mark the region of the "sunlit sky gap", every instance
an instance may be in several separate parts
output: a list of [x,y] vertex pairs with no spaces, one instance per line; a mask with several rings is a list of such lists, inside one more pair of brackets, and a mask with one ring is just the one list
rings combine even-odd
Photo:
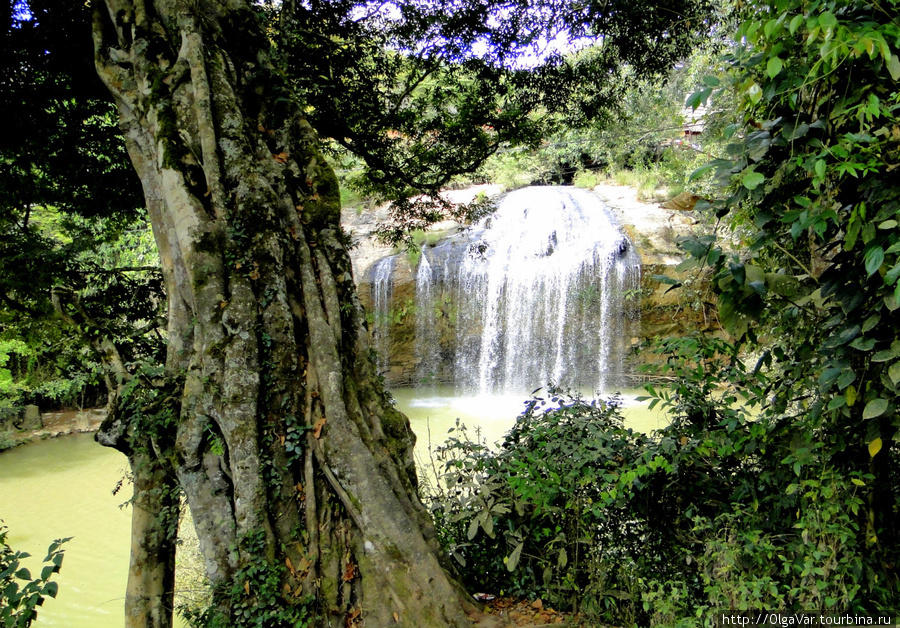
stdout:
[[[553,28],[551,22],[556,21],[549,15],[547,7],[532,5],[527,9],[537,21],[545,21],[545,27],[540,31],[552,33],[535,35],[526,33],[511,49],[507,50],[502,61],[505,66],[514,69],[530,69],[543,63],[552,57],[570,54],[600,43],[602,37],[575,36],[567,29],[561,26]],[[362,21],[375,25],[382,24],[387,28],[399,25],[403,19],[402,4],[392,1],[361,2],[352,10],[351,19]],[[489,61],[497,61],[496,44],[488,34],[475,39],[469,46],[462,58],[479,58]],[[495,7],[485,25],[488,31],[494,33],[501,31],[505,22],[514,15],[522,13],[522,6],[513,2]],[[429,51],[443,49],[449,41],[426,35],[415,49],[402,49],[415,56],[427,56]],[[450,0],[444,3],[447,10],[451,12],[455,4],[461,11],[468,0]],[[434,3],[412,0],[409,5],[427,9]]]

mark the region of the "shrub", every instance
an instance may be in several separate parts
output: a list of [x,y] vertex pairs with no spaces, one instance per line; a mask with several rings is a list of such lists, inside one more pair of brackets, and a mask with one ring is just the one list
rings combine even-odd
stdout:
[[[668,356],[661,369],[672,382],[664,389],[647,386],[650,405],[667,410],[672,424],[648,436],[624,428],[617,399],[588,401],[552,388],[548,397],[532,399],[496,452],[459,434],[437,452],[444,465],[443,492],[432,499],[440,538],[451,555],[464,567],[463,578],[471,589],[540,598],[559,607],[581,611],[595,621],[610,624],[685,626],[710,623],[713,609],[819,610],[860,614],[894,613],[899,585],[892,567],[899,558],[887,530],[877,529],[865,496],[876,477],[870,473],[841,470],[834,452],[803,424],[803,412],[776,413],[765,403],[767,380],[758,369],[746,370],[735,346],[713,338],[698,337],[668,341],[659,348]],[[897,483],[884,490],[897,513]]]
[[446,548],[464,568],[466,583],[472,588],[537,597],[561,607],[577,609],[598,616],[632,619],[640,563],[661,557],[647,542],[647,527],[623,506],[635,484],[655,473],[662,461],[645,458],[649,437],[623,427],[618,399],[588,401],[551,388],[549,397],[532,399],[496,453],[462,435],[454,438],[437,452],[445,467],[443,494],[434,501],[439,530]]
[[573,185],[576,187],[587,189],[592,189],[598,185],[599,181],[599,177],[597,173],[588,171],[579,171],[574,178]]
[[49,547],[40,576],[36,578],[32,577],[30,570],[21,566],[21,560],[31,556],[26,552],[14,551],[7,543],[8,530],[5,525],[0,524],[0,625],[4,628],[26,628],[31,625],[37,617],[37,608],[42,606],[46,597],[56,598],[58,588],[57,583],[51,581],[52,576],[60,571],[63,558],[63,551],[61,547],[69,538],[56,540]]

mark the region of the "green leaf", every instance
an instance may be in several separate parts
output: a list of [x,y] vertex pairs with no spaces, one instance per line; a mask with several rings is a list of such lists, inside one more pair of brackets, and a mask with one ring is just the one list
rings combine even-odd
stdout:
[[714,88],[720,86],[720,80],[714,76],[707,75],[702,78],[702,82],[706,85]]
[[897,280],[900,275],[900,263],[898,263],[885,274],[884,279],[886,285],[893,285]]
[[687,237],[679,241],[679,246],[693,257],[700,259],[705,258],[708,254],[710,248],[710,244],[702,241],[700,238],[691,237]]
[[832,367],[825,369],[818,379],[818,383],[823,390],[841,374],[841,369]]
[[467,531],[467,539],[471,541],[475,538],[478,528],[478,519],[474,518],[471,522]]
[[749,171],[743,175],[741,182],[744,187],[750,190],[754,190],[765,181],[765,177],[763,174],[753,171]]
[[767,290],[764,282],[754,281],[747,283],[747,287],[753,292],[761,296],[766,296]]
[[850,343],[850,347],[862,351],[867,352],[871,350],[874,346],[876,342],[875,338],[871,338],[858,337],[854,341]]
[[849,370],[841,373],[841,374],[838,378],[837,382],[839,389],[843,390],[851,383],[853,382],[856,377],[855,371]]
[[700,167],[695,170],[691,173],[689,177],[689,181],[694,181],[700,178],[707,173],[715,168],[715,164],[710,163]]
[[694,110],[698,109],[701,105],[705,104],[712,92],[712,88],[705,88],[697,92],[692,93],[687,99],[685,103],[685,107],[689,107]]
[[866,319],[862,326],[861,330],[864,334],[872,330],[880,321],[881,317],[879,314],[874,314]]
[[897,357],[897,352],[892,349],[888,349],[877,352],[872,356],[871,361],[874,362],[885,362]]
[[816,176],[820,179],[824,180],[825,176],[826,170],[827,165],[825,161],[820,159],[816,161],[814,167]]
[[865,407],[863,413],[863,419],[868,420],[882,415],[886,410],[888,406],[888,401],[882,398],[878,398],[869,402]]
[[765,282],[765,274],[763,270],[758,266],[750,264],[746,264],[744,268],[746,280],[753,282]]
[[888,370],[888,374],[892,382],[896,385],[900,382],[900,362],[895,362]]
[[796,15],[791,21],[789,25],[789,31],[791,35],[795,34],[800,26],[804,21],[803,15]]
[[790,298],[795,297],[799,292],[801,286],[800,282],[796,277],[789,275],[782,275],[775,273],[765,273],[765,282],[767,289],[778,295]]
[[660,275],[654,274],[656,275],[651,275],[651,279],[660,283],[671,285],[680,285],[679,281],[673,278],[664,275]]
[[58,591],[58,584],[55,582],[47,582],[44,586],[41,591],[42,595],[48,596],[52,598],[56,598]]
[[900,58],[897,54],[893,54],[886,62],[886,66],[891,76],[894,81],[900,81]]
[[783,68],[783,61],[778,57],[774,57],[768,60],[766,71],[767,75],[771,78],[773,78],[781,72]]
[[884,251],[882,247],[877,245],[868,249],[865,254],[865,266],[868,276],[872,276],[881,266],[884,260]]
[[516,568],[520,559],[520,558],[524,544],[520,542],[513,550],[509,556],[506,561],[506,567],[508,571],[513,572]]

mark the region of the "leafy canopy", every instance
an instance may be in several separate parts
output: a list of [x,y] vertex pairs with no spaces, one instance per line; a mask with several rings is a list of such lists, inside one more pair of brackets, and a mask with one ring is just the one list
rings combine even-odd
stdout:
[[[473,172],[503,145],[535,146],[562,124],[579,126],[610,119],[626,84],[624,67],[630,76],[640,78],[667,72],[711,27],[712,3],[698,1],[618,3],[613,11],[606,3],[536,2],[438,2],[405,2],[390,7],[366,2],[286,3],[278,17],[279,41],[286,54],[286,69],[298,94],[308,103],[308,117],[321,136],[364,160],[365,166],[353,184],[366,194],[395,202],[399,214],[408,216],[395,236],[439,218],[448,208],[437,199],[437,192],[457,175]],[[583,48],[590,42],[593,46],[576,54],[562,54],[570,46]],[[405,199],[421,192],[429,197],[414,204]],[[549,40],[561,42],[556,50],[547,50]]]

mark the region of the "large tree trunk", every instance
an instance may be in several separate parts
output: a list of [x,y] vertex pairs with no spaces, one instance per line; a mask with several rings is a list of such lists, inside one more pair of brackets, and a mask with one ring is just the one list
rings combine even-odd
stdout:
[[131,534],[132,543],[130,555],[129,574],[125,599],[125,628],[171,628],[173,621],[175,570],[175,556],[180,504],[180,496],[171,471],[159,463],[151,453],[137,450],[128,457],[132,472],[134,495],[131,504],[132,511]]
[[339,193],[335,177],[317,152],[315,135],[268,56],[269,43],[250,4],[241,0],[108,0],[95,7],[94,33],[97,67],[117,102],[129,152],[142,181],[166,279],[169,316],[167,371],[182,384],[178,421],[155,426],[154,448],[173,464],[193,516],[219,613],[232,626],[270,612],[266,626],[291,625],[311,598],[317,626],[345,626],[359,620],[370,626],[467,626],[465,594],[445,570],[429,515],[418,499],[408,419],[392,407],[374,370],[339,217]]

